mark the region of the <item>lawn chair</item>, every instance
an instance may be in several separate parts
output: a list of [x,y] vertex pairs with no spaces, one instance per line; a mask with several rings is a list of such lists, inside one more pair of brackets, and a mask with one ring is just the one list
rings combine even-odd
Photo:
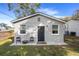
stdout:
[[30,42],[33,42],[34,41],[34,37],[30,37]]
[[21,43],[21,38],[20,37],[16,37],[16,43]]

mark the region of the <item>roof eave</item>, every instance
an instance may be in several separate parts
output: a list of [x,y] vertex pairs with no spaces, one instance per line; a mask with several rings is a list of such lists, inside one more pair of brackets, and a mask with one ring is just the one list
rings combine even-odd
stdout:
[[[25,17],[15,20],[10,21],[13,23],[17,23],[18,22],[23,20],[21,19],[24,19],[35,16],[36,15],[42,15],[52,19],[54,19],[58,21],[64,23],[66,23],[59,18],[57,18],[52,16],[46,15],[48,14],[41,13],[37,12],[39,13],[36,13],[32,15],[30,15],[26,17]],[[57,20],[57,19],[58,19],[59,20]]]

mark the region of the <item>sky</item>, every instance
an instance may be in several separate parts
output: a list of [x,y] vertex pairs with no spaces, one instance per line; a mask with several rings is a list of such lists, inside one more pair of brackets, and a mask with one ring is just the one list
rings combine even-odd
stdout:
[[[73,12],[78,9],[79,9],[79,3],[43,3],[39,6],[41,7],[36,10],[39,12],[41,12],[52,16],[60,18],[63,17],[68,16],[72,16]],[[0,3],[0,23],[5,23],[9,25],[9,26],[13,26],[12,25],[11,21],[14,20],[16,19],[14,18],[16,18],[14,13],[13,12],[8,10],[8,7],[6,3]]]

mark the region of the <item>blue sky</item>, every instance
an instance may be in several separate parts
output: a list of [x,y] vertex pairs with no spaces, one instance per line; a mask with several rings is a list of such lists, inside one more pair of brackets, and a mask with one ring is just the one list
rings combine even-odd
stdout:
[[[78,3],[43,3],[40,5],[40,8],[36,11],[42,12],[51,15],[51,16],[55,16],[55,17],[64,17],[64,16],[71,16],[76,9],[79,9],[79,4]],[[15,19],[14,13],[12,11],[8,11],[8,7],[7,4],[4,3],[4,4],[0,4],[0,23],[3,22],[9,25],[11,25],[11,22],[10,21]],[[6,14],[5,16],[4,14]],[[7,16],[8,15],[8,16]]]

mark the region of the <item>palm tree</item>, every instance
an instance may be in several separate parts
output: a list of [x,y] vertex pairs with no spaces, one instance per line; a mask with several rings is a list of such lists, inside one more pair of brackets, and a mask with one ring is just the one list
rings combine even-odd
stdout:
[[17,4],[8,3],[8,5],[9,11],[13,11],[17,19],[18,18],[24,17],[28,15],[33,14],[35,13],[37,8],[39,8],[40,4],[38,3],[15,3]]

